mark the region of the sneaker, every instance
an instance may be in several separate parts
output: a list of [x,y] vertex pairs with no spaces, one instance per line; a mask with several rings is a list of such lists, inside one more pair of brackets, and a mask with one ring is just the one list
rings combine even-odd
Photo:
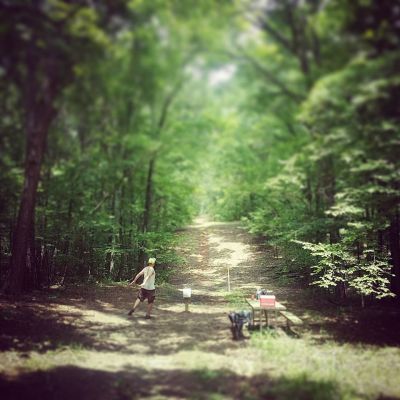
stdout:
[[146,314],[145,317],[145,319],[151,319],[151,316]]
[[131,309],[128,313],[127,315],[129,316],[133,314],[135,310],[133,309]]

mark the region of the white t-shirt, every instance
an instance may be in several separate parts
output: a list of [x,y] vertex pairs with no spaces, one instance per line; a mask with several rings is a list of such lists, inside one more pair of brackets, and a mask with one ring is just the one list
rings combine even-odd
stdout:
[[[141,284],[140,286],[145,289],[150,290],[154,290],[155,288],[155,271],[153,267],[152,266],[148,266],[144,268],[144,280],[145,284]],[[147,281],[146,279],[147,277]]]

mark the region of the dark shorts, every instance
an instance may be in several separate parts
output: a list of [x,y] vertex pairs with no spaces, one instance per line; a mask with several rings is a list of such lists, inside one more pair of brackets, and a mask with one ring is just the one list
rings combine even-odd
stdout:
[[153,303],[155,299],[155,289],[153,290],[148,290],[140,287],[137,297],[142,303],[146,298],[148,302],[149,303]]

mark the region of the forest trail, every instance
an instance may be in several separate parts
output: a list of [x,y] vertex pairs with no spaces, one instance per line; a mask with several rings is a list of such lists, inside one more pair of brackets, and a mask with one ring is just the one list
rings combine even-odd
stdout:
[[[229,398],[235,398],[243,388],[243,382],[237,377],[250,377],[256,373],[257,363],[245,343],[232,341],[227,314],[233,308],[227,301],[227,267],[230,266],[231,288],[249,293],[254,291],[257,286],[262,285],[259,259],[263,255],[248,233],[236,223],[217,223],[198,218],[194,224],[179,232],[181,243],[177,250],[186,260],[185,266],[175,270],[172,282],[158,288],[152,320],[144,319],[146,305],[141,305],[134,315],[128,317],[127,312],[136,294],[137,288],[120,286],[68,289],[67,293],[57,293],[48,296],[45,304],[42,298],[27,302],[19,302],[5,312],[9,313],[8,319],[14,321],[2,336],[2,347],[8,350],[1,356],[2,371],[7,378],[0,385],[6,393],[12,389],[14,394],[33,386],[43,398],[71,398],[74,393],[84,393],[85,399],[150,398],[211,398],[213,393],[220,393],[222,384]],[[185,313],[181,289],[188,284],[193,290],[189,314]],[[218,370],[226,375],[224,380],[213,378]],[[22,316],[28,309],[33,317],[27,320]]]
[[[146,309],[144,304],[129,318],[127,312],[135,298],[137,289],[121,284],[70,287],[64,291],[39,292],[16,301],[0,297],[0,392],[3,399],[41,399],[172,399],[265,399],[318,398],[330,400],[341,398],[364,399],[383,398],[382,393],[395,399],[400,392],[395,365],[400,361],[400,348],[396,346],[398,338],[391,338],[389,328],[394,326],[397,314],[391,315],[384,325],[381,313],[338,314],[336,307],[330,308],[320,300],[314,301],[298,286],[277,283],[274,265],[280,261],[273,257],[273,251],[259,243],[237,223],[217,223],[199,219],[194,224],[178,232],[179,239],[176,250],[186,261],[183,266],[175,269],[170,283],[158,286],[153,320],[144,319]],[[300,339],[284,335],[266,334],[262,340],[255,333],[254,339],[237,342],[232,340],[227,312],[243,307],[234,303],[235,298],[252,293],[257,286],[272,289],[280,301],[305,320],[307,327]],[[184,312],[182,289],[186,284],[194,290],[189,314]],[[229,264],[232,293],[227,294],[227,268]],[[390,339],[393,347],[370,344],[379,342],[389,344]]]

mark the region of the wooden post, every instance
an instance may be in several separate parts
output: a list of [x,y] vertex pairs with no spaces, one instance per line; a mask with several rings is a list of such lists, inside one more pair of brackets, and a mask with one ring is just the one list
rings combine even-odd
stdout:
[[185,310],[185,312],[189,312],[189,308],[190,298],[184,298]]
[[230,285],[230,272],[229,263],[228,266],[228,292],[232,291],[231,290]]

